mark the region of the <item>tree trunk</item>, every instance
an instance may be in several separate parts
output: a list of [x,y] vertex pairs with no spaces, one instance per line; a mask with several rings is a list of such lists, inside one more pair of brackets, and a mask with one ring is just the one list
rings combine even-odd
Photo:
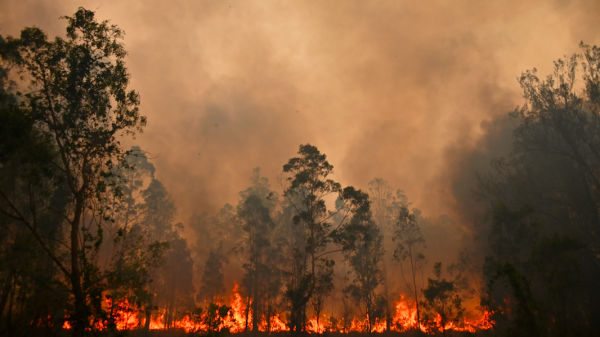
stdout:
[[12,335],[13,330],[12,323],[12,313],[14,296],[16,291],[16,283],[15,281],[12,285],[10,293],[10,297],[8,306],[7,321],[6,319],[7,325],[7,330],[9,331],[9,335]]
[[384,280],[383,284],[384,288],[384,292],[386,308],[385,307],[386,323],[386,331],[391,331],[391,322],[392,324],[390,305],[390,299],[388,282],[388,278],[387,269],[385,263],[383,263],[383,270]]
[[148,334],[151,320],[152,307],[153,299],[153,294],[151,294],[151,297],[148,304],[147,304],[145,312],[146,318],[144,326],[144,331]]
[[248,330],[248,321],[249,317],[250,303],[250,299],[251,298],[247,297],[247,302],[245,316],[245,331],[244,329],[245,336],[247,336]]
[[318,332],[319,328],[319,322],[320,314],[320,310],[316,310],[316,325],[317,333],[319,333],[321,332]]
[[6,275],[4,286],[2,290],[2,292],[0,296],[0,330],[1,332],[2,324],[2,317],[4,317],[3,312],[4,314],[4,309],[8,300],[12,284],[12,273],[13,272],[9,271],[7,277]]
[[81,284],[81,275],[79,263],[79,227],[83,210],[83,201],[81,196],[77,196],[76,201],[75,212],[73,220],[71,224],[71,276],[72,290],[75,301],[75,313],[73,317],[75,321],[74,332],[73,336],[83,336],[87,325],[87,314],[85,298]]
[[270,336],[271,332],[271,306],[270,301],[268,298],[267,307],[267,313],[266,318],[267,316],[267,331]]
[[257,336],[258,334],[259,315],[258,304],[259,304],[258,297],[258,287],[257,272],[255,271],[253,286],[253,291],[252,312],[252,336]]

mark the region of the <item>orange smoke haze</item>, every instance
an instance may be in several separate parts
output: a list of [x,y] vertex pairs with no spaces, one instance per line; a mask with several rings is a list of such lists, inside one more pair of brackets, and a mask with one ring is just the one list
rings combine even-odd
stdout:
[[259,166],[274,185],[284,163],[294,155],[300,143],[311,143],[327,154],[341,184],[366,188],[371,178],[382,177],[404,192],[428,217],[453,212],[457,207],[457,192],[469,190],[456,184],[461,174],[472,174],[469,153],[475,150],[486,153],[480,140],[486,136],[491,121],[500,118],[522,102],[516,77],[524,70],[536,67],[545,75],[556,58],[578,51],[579,41],[600,45],[600,2],[596,1],[401,1],[155,1],[62,1],[4,0],[0,6],[0,35],[18,35],[22,27],[35,25],[47,31],[50,36],[63,35],[66,22],[57,17],[74,13],[79,5],[96,11],[98,19],[107,19],[125,30],[132,87],[141,93],[143,114],[148,117],[148,128],[132,142],[151,152],[158,177],[171,192],[179,209],[179,219],[185,223],[192,213],[217,209],[227,202],[236,203],[254,167]]

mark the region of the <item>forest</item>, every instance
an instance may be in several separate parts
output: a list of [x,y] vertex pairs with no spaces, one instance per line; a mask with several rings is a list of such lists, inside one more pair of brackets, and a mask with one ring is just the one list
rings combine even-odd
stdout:
[[538,74],[536,69],[524,71],[518,78],[524,104],[506,112],[502,127],[509,131],[509,154],[493,158],[486,169],[472,177],[477,182],[470,192],[473,224],[459,224],[448,215],[430,216],[416,208],[401,186],[392,186],[385,177],[365,177],[365,189],[342,185],[335,177],[333,166],[315,144],[305,143],[289,149],[290,159],[280,163],[280,174],[269,181],[258,167],[247,174],[247,185],[238,187],[239,197],[214,212],[198,212],[182,223],[178,219],[178,208],[166,184],[158,180],[153,156],[140,144],[129,146],[151,121],[144,116],[139,93],[130,88],[123,31],[116,25],[99,19],[94,12],[80,7],[72,16],[65,16],[66,35],[52,38],[40,27],[25,27],[19,36],[0,36],[0,336],[213,336],[242,335],[373,334],[471,336],[598,336],[600,326],[600,206],[600,47],[580,43],[580,53],[555,61],[551,74]]

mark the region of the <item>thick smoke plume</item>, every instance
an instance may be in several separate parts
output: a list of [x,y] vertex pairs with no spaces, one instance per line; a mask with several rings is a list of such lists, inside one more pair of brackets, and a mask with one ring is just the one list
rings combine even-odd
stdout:
[[473,150],[490,151],[478,147],[494,119],[501,118],[521,102],[516,78],[523,70],[539,66],[543,74],[556,58],[576,51],[579,41],[597,45],[599,4],[594,1],[506,1],[501,3],[472,1],[396,2],[333,1],[329,2],[245,1],[187,1],[174,3],[161,1],[8,1],[4,1],[0,13],[0,27],[2,35],[17,35],[23,26],[41,26],[52,36],[62,33],[66,22],[55,18],[74,12],[79,5],[96,11],[99,18],[107,18],[125,30],[133,88],[141,92],[143,112],[149,119],[147,130],[134,141],[155,156],[158,178],[165,183],[177,202],[180,219],[186,221],[192,213],[215,209],[227,202],[236,202],[239,190],[246,184],[252,168],[259,166],[273,182],[283,163],[296,152],[298,144],[311,142],[328,155],[341,182],[364,188],[373,177],[383,177],[402,190],[428,215],[456,212],[456,191],[462,196],[469,187],[457,186],[461,175],[483,165],[464,163]]

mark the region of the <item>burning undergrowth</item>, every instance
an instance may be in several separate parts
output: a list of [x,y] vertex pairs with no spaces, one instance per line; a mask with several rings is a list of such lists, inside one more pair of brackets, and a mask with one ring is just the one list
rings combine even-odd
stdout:
[[[164,317],[164,311],[159,311],[150,318],[149,329],[162,331],[169,330],[182,331],[186,333],[192,333],[226,335],[240,333],[248,333],[254,316],[249,308],[244,307],[242,298],[237,287],[233,289],[230,305],[211,304],[206,308],[198,308],[192,312],[183,313],[183,317],[166,325]],[[390,331],[401,332],[407,332],[417,330],[427,333],[431,333],[447,331],[466,331],[474,333],[478,331],[492,329],[494,323],[489,312],[485,311],[480,319],[463,319],[458,324],[450,323],[444,326],[440,325],[441,319],[439,314],[431,321],[417,324],[416,308],[407,301],[403,299],[395,303],[395,313],[393,317]],[[376,319],[376,324],[369,329],[368,319],[353,318],[348,322],[324,315],[320,319],[310,318],[306,324],[306,331],[311,334],[340,333],[346,334],[357,333],[382,333],[387,332],[386,323]],[[107,311],[113,310],[115,327],[118,331],[141,330],[146,323],[146,318],[125,299],[113,308],[111,301],[107,299],[104,306]],[[291,331],[288,325],[278,314],[271,317],[269,321],[263,316],[258,324],[260,332],[274,333]],[[100,331],[108,330],[108,321],[95,321],[90,324],[91,330]],[[61,328],[68,330],[72,328],[67,320]]]

